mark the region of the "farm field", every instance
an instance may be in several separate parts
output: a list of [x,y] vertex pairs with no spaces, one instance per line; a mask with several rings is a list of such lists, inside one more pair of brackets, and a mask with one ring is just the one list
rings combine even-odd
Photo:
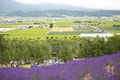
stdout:
[[14,30],[6,32],[1,33],[4,34],[8,34],[10,35],[6,37],[10,38],[30,38],[35,39],[39,37],[44,38],[46,37],[46,33],[50,30],[48,29],[40,29],[32,28],[34,29],[24,30]]
[[[85,18],[84,17],[82,18],[44,18],[42,19],[38,18],[34,19],[36,18],[30,18],[30,21],[29,18],[23,18],[23,20],[25,19],[26,21],[16,21],[12,23],[6,22],[8,23],[1,23],[0,28],[16,28],[16,30],[9,31],[5,32],[0,32],[0,34],[8,34],[10,35],[5,37],[10,38],[24,38],[22,39],[27,38],[35,39],[39,38],[42,39],[46,39],[46,37],[50,37],[53,36],[61,38],[61,37],[64,38],[66,36],[71,36],[71,37],[75,36],[79,36],[80,33],[114,33],[112,34],[120,33],[120,27],[115,27],[114,25],[118,25],[119,26],[120,24],[120,22],[118,21],[113,21],[105,20],[101,22],[100,19],[92,19],[88,18],[90,19],[83,21],[81,20]],[[34,28],[21,29],[25,26],[30,26]],[[51,23],[53,24],[53,28],[52,29],[48,28],[50,24]]]
[[24,30],[16,30],[5,32],[0,33],[3,34],[9,34],[9,36],[4,36],[7,38],[16,38],[20,39],[18,38],[26,39],[24,38],[29,39],[35,39],[39,38],[42,39],[46,39],[46,37],[52,37],[52,36],[60,38],[64,38],[66,36],[70,37],[77,36],[79,35],[71,35],[69,34],[65,35],[61,34],[53,35],[46,35],[49,33],[50,29],[42,29],[38,28],[40,29],[36,28],[32,28],[34,29]]
[[[35,39],[39,38],[42,39],[46,39],[46,37],[51,37],[52,35],[48,35],[51,30],[52,29],[47,28],[41,28],[42,25],[42,27],[49,26],[50,23],[53,22],[55,27],[53,29],[59,27],[63,27],[63,28],[67,26],[68,27],[70,27],[72,23],[74,22],[70,21],[65,22],[67,21],[63,19],[59,21],[60,20],[56,21],[53,21],[49,19],[46,19],[41,21],[26,22],[19,23],[5,24],[0,25],[0,28],[16,28],[16,30],[9,31],[5,32],[1,31],[0,34],[8,34],[10,35],[5,37],[10,38],[21,38],[25,39],[23,38]],[[21,26],[32,26],[35,28],[27,29],[21,29]],[[63,35],[59,34],[60,35],[54,35],[56,37],[63,38],[67,35]],[[71,37],[75,35],[68,34],[67,36],[71,36]],[[63,30],[64,33],[64,29],[61,30],[62,31]],[[37,23],[39,24],[34,24]]]

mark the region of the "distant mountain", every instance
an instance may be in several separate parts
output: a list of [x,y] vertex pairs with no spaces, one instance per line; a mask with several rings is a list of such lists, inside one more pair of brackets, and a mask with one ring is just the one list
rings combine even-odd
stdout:
[[76,17],[87,16],[94,16],[98,17],[105,16],[110,16],[119,15],[120,13],[120,11],[105,10],[101,10],[87,11],[82,11],[78,10],[80,11],[66,10],[42,10],[38,11],[18,11],[10,12],[4,15],[5,16],[15,16],[30,17],[40,17],[38,16],[47,17],[61,17],[72,16]]
[[77,7],[69,5],[62,4],[58,4],[44,3],[31,5],[29,4],[24,4],[16,2],[12,0],[0,0],[0,16],[19,16],[36,17],[40,16],[49,17],[49,16],[54,17],[63,17],[63,15],[70,16],[77,16],[75,17],[82,16],[107,16],[120,15],[120,9],[119,11],[107,10],[99,10],[87,8],[79,7]]
[[33,11],[40,10],[63,10],[61,9],[66,10],[88,10],[88,8],[84,8],[72,6],[71,5],[57,4],[47,3],[33,4],[35,5],[25,4],[19,3],[12,0],[0,0],[0,11],[16,11],[20,10],[25,11],[31,11],[35,10]]
[[0,0],[0,12],[4,11],[4,12],[8,11],[6,12],[10,11],[23,10],[25,6],[25,5],[11,0]]

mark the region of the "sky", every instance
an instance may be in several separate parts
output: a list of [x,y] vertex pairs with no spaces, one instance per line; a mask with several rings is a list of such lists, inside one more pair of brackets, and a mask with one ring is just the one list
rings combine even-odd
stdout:
[[112,10],[110,9],[115,10],[120,10],[120,0],[15,0],[15,1],[26,4],[31,4],[46,3],[50,3],[61,4],[65,4],[74,6],[83,7],[91,8],[100,9],[108,9]]

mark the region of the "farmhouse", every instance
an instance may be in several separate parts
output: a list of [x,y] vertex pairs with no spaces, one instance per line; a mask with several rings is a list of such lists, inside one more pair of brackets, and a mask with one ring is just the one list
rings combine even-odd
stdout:
[[35,27],[39,27],[39,25],[20,25],[20,29],[21,29],[25,30],[23,29],[29,29]]

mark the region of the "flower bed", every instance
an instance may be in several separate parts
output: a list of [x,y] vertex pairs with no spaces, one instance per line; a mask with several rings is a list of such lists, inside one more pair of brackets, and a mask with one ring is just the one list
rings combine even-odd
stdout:
[[57,64],[48,66],[44,66],[33,68],[28,69],[24,68],[1,68],[0,71],[0,80],[120,80],[120,52],[110,55],[106,55],[101,57],[88,58],[88,59],[74,61],[68,62],[64,64]]

